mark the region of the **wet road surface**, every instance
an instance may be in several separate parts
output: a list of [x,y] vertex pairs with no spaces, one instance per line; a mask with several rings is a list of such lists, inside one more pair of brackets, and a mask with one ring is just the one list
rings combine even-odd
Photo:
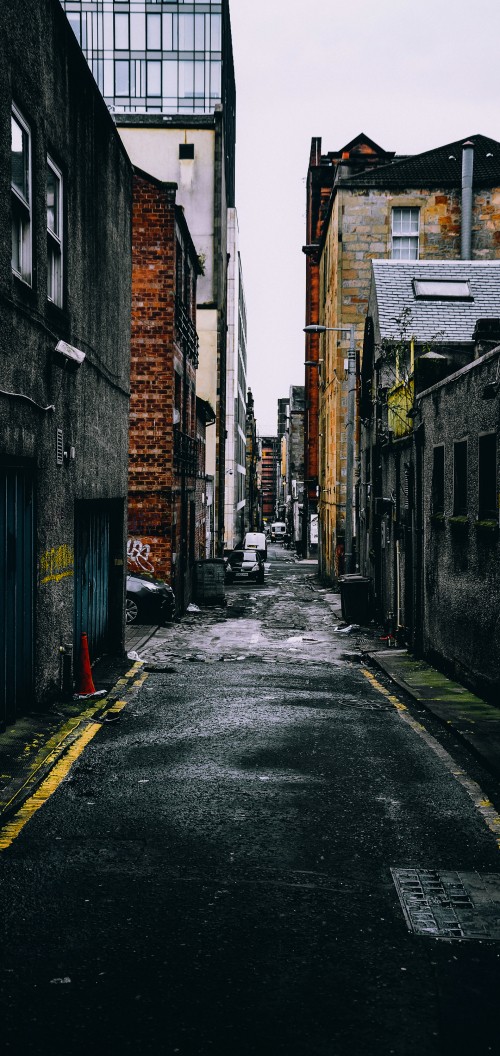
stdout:
[[[411,726],[378,675],[370,680],[362,660],[363,634],[344,634],[329,593],[320,587],[314,569],[274,546],[263,586],[239,583],[228,589],[228,609],[189,614],[180,624],[160,630],[141,653],[150,668],[146,681],[117,723],[103,727],[57,791],[0,859],[2,892],[1,953],[2,1040],[5,1053],[63,1056],[90,1052],[235,1056],[451,1056],[499,1052],[500,943],[487,941],[448,942],[409,932],[391,874],[391,869],[456,870],[498,875],[500,850],[471,796],[452,770],[488,778],[418,711]],[[451,767],[418,732],[421,721],[452,755]]]

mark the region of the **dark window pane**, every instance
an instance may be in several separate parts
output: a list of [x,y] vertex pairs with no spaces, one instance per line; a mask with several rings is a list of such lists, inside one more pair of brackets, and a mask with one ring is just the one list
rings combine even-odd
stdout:
[[454,499],[453,512],[455,516],[463,516],[467,515],[468,509],[467,469],[467,440],[454,443]]
[[498,519],[497,481],[497,438],[495,433],[479,437],[479,519]]
[[433,454],[432,491],[432,513],[436,515],[444,513],[444,446],[434,447]]

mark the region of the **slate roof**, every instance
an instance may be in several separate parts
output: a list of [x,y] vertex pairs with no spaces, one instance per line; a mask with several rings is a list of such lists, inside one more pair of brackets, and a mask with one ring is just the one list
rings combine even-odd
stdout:
[[[400,327],[396,321],[406,307],[411,310],[411,321],[408,326],[407,337],[414,337],[418,342],[436,339],[436,335],[443,335],[438,339],[444,343],[472,343],[476,320],[483,318],[500,318],[500,261],[426,261],[372,260],[374,290],[377,302],[380,339],[394,339],[400,337]],[[459,301],[416,299],[412,282],[414,278],[465,281],[469,281],[472,299]]]
[[469,141],[474,144],[474,171],[473,180],[474,186],[500,186],[500,143],[493,139],[477,134],[419,154],[410,156],[350,177],[344,177],[339,181],[342,185],[351,187],[406,188],[441,186],[461,187],[462,175],[462,148],[464,143]]

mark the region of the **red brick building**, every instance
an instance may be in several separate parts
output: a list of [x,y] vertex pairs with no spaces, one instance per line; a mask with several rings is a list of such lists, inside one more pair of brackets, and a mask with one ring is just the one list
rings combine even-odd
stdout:
[[199,556],[204,533],[203,518],[200,481],[204,481],[204,446],[203,423],[196,414],[196,369],[198,361],[198,339],[195,326],[196,286],[199,264],[182,208],[176,205],[176,184],[162,182],[135,168],[132,231],[132,307],[128,525],[130,554],[139,554],[154,574],[170,583],[175,592],[178,612],[183,612],[191,597],[193,565]]
[[276,437],[261,437],[261,491],[262,519],[264,523],[270,523],[276,519],[277,483],[278,461],[278,442]]

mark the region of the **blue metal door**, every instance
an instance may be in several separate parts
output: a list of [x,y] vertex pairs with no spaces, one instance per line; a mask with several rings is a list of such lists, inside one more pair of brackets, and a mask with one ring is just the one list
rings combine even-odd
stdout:
[[33,479],[31,473],[20,467],[0,467],[0,730],[33,705],[34,669],[34,640],[33,625],[34,603],[34,506]]
[[106,648],[109,623],[109,606],[110,518],[109,511],[98,504],[88,503],[79,503],[75,510],[75,613],[74,628],[75,636],[74,649],[75,663],[79,658],[82,632],[87,634],[91,661],[97,659]]

